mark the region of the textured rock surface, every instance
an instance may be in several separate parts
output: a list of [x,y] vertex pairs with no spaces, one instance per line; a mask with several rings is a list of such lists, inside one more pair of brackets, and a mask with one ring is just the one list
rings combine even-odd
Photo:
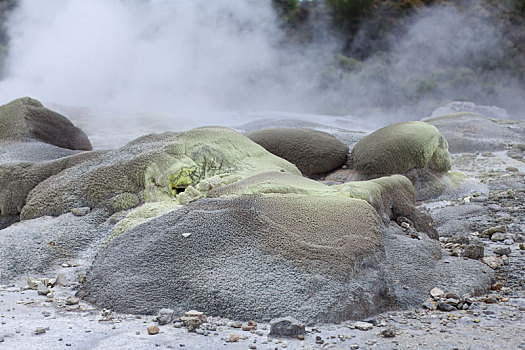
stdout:
[[376,211],[364,201],[331,195],[318,196],[294,194],[275,195],[247,195],[226,199],[204,199],[139,225],[113,239],[98,255],[88,275],[82,296],[99,306],[125,312],[155,313],[166,306],[180,312],[184,309],[195,308],[210,314],[240,319],[268,320],[277,317],[292,316],[304,322],[332,322],[362,318],[382,310],[424,302],[429,290],[437,285],[459,292],[481,291],[490,287],[491,274],[481,273],[482,263],[454,258],[443,262],[439,244],[425,236],[417,240],[407,237],[396,224],[385,226],[382,234]]
[[416,230],[427,233],[430,238],[437,239],[439,235],[433,226],[433,219],[426,213],[415,208],[416,192],[412,184],[405,176],[399,175],[388,176],[367,181],[363,181],[349,182],[341,185],[333,186],[333,188],[348,196],[365,200],[373,206],[383,219],[385,224],[400,217],[406,217],[412,222]]
[[49,161],[79,153],[81,151],[76,151],[59,147],[42,142],[37,141],[25,142],[13,141],[11,142],[0,142],[0,164],[23,162],[33,163]]
[[[28,163],[24,162],[16,163],[11,163],[0,165],[0,212],[1,216],[14,215],[19,215],[26,203],[26,200],[30,192],[39,184],[50,177],[58,174],[64,170],[92,159],[96,159],[104,152],[98,151],[87,152],[57,159],[53,161],[36,163]],[[48,204],[41,203],[44,207]]]
[[348,147],[333,136],[324,132],[315,130],[295,128],[277,128],[275,129],[266,129],[253,132],[247,135],[252,140],[262,146],[270,152],[289,161],[297,166],[304,175],[310,175],[324,173],[332,170],[343,165],[346,160],[348,151]]
[[431,169],[442,172],[450,170],[450,157],[447,142],[436,128],[428,123],[420,122],[405,122],[387,126],[374,132],[360,140],[353,148],[351,154],[351,160],[358,171],[366,175],[387,175],[407,172],[415,168],[422,168],[427,166]]
[[61,264],[81,260],[88,264],[92,261],[98,248],[109,232],[112,223],[106,222],[107,213],[99,211],[94,211],[84,216],[78,217],[70,213],[55,218],[51,217],[46,217],[15,224],[0,231],[1,242],[0,247],[0,281],[6,281],[29,273],[40,274],[55,270]]
[[[131,208],[138,204],[137,198],[142,202],[150,200],[172,200],[183,192],[190,186],[196,186],[208,179],[220,175],[220,183],[233,182],[261,170],[274,170],[300,174],[296,167],[284,160],[272,155],[244,136],[230,129],[222,128],[200,128],[182,133],[151,134],[135,140],[120,149],[102,152],[41,182],[31,191],[21,212],[21,219],[29,219],[46,215],[59,215],[77,207],[90,207],[101,206],[109,208],[115,212]],[[10,181],[26,182],[26,177],[12,175],[1,177]],[[53,167],[60,162],[65,160],[59,160],[52,163]]]
[[432,238],[438,239],[437,233],[433,228],[433,220],[429,215],[415,208],[416,192],[410,181],[402,175],[396,175],[365,181],[356,181],[334,186],[327,186],[318,182],[291,174],[279,172],[264,172],[234,183],[212,190],[208,193],[208,197],[236,196],[247,194],[285,194],[290,193],[314,195],[316,196],[337,195],[364,200],[371,204],[384,221],[386,223],[401,216],[409,218],[414,224],[416,229],[427,234]]
[[462,112],[442,116],[444,115],[424,119],[424,121],[433,125],[438,128],[448,142],[450,153],[470,152],[495,151],[506,150],[508,143],[525,143],[525,121],[520,121],[504,120],[489,118],[479,114],[468,112]]
[[22,141],[37,140],[63,148],[75,150],[92,150],[91,143],[83,131],[76,127],[65,117],[44,107],[39,101],[26,97],[13,101],[0,107],[0,140],[9,141]]
[[84,291],[85,298],[95,304],[121,311],[153,313],[164,307],[178,309],[197,308],[211,315],[258,320],[290,315],[311,321],[341,320],[372,313],[392,306],[393,298],[378,270],[378,257],[382,255],[382,239],[377,216],[373,208],[364,201],[341,197],[313,197],[302,195],[259,196],[253,195],[232,199],[205,199],[140,225],[113,239],[99,254],[89,274]]

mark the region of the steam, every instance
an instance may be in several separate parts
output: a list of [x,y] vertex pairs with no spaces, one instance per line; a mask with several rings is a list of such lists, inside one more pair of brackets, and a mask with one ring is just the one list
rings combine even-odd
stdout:
[[[525,118],[525,91],[522,83],[502,68],[505,66],[505,41],[499,28],[490,23],[486,17],[477,12],[475,0],[471,8],[462,10],[449,6],[439,6],[421,10],[407,20],[410,24],[402,34],[394,33],[388,39],[389,50],[373,56],[357,66],[348,76],[332,86],[334,93],[331,98],[338,99],[336,91],[345,91],[349,97],[345,105],[343,101],[333,101],[343,103],[347,109],[353,110],[362,115],[389,115],[390,121],[416,119],[429,115],[433,109],[453,101],[471,101],[481,105],[494,105],[506,108],[510,111],[513,118]],[[354,49],[358,49],[370,36],[371,27],[365,22],[354,44]]]
[[[432,109],[451,101],[461,99],[483,104],[494,104],[514,110],[525,110],[525,92],[519,82],[508,76],[500,75],[498,67],[482,76],[477,75],[477,60],[503,58],[502,38],[497,28],[451,7],[440,7],[418,12],[410,21],[412,25],[400,36],[390,37],[390,51],[370,58],[351,71],[330,73],[335,66],[333,56],[341,48],[335,39],[306,44],[301,47],[283,45],[281,40],[284,33],[279,27],[270,1],[254,0],[126,0],[56,0],[44,2],[40,0],[20,0],[20,4],[10,17],[8,24],[10,38],[6,77],[0,84],[0,102],[5,103],[15,98],[28,95],[43,101],[73,106],[102,107],[134,112],[140,111],[174,113],[187,116],[205,111],[209,112],[274,110],[316,113],[339,113],[357,115],[364,119],[382,115],[382,122],[420,118],[429,115]],[[486,91],[487,76],[494,81],[493,90]],[[367,27],[363,26],[361,38],[365,40]]]
[[196,107],[202,108],[227,108],[237,100],[242,104],[248,99],[253,99],[257,89],[258,78],[279,62],[267,39],[276,35],[270,6],[259,1],[237,1],[233,0],[161,1],[154,2],[113,0],[92,0],[88,1],[60,0],[44,3],[38,0],[23,0],[11,19],[10,26],[11,41],[8,65],[9,78],[2,83],[1,96],[6,99],[23,95],[31,95],[42,99],[71,105],[116,107],[120,109],[156,111]]

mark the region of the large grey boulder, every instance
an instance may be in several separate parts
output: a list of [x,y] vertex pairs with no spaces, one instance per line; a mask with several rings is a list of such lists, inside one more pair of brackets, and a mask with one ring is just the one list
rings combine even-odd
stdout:
[[459,293],[480,293],[490,288],[492,274],[483,272],[485,266],[478,262],[442,256],[439,243],[422,234],[419,240],[406,236],[396,224],[382,224],[374,209],[364,201],[327,194],[323,196],[290,193],[286,194],[255,194],[217,199],[204,199],[136,226],[113,239],[98,254],[88,274],[80,296],[99,306],[123,312],[155,314],[159,309],[169,307],[179,313],[195,308],[208,314],[238,319],[267,321],[273,318],[291,316],[303,322],[338,322],[349,319],[360,319],[383,311],[416,305],[428,298],[428,292],[436,286]]
[[311,321],[336,321],[372,314],[394,306],[394,297],[378,269],[383,250],[377,216],[373,208],[364,201],[341,197],[312,197],[304,195],[265,196],[252,195],[229,199],[205,199],[137,226],[115,238],[99,253],[88,275],[82,294],[89,301],[99,306],[123,312],[142,313],[155,313],[166,306],[180,312],[188,308],[203,310],[209,315],[217,315],[238,319],[269,320],[276,317],[290,315]]
[[469,112],[460,112],[452,114],[435,116],[423,120],[433,125],[441,132],[448,142],[450,152],[455,153],[469,152],[473,153],[485,151],[501,151],[507,149],[510,143],[525,143],[525,122],[501,119],[490,118],[480,114]]
[[303,174],[307,176],[324,173],[335,169],[343,165],[347,158],[348,148],[345,144],[330,134],[320,131],[308,129],[294,128],[274,128],[255,131],[247,135],[250,139],[263,147],[270,152],[295,164]]
[[92,150],[91,143],[83,131],[76,127],[65,117],[44,107],[39,101],[28,97],[24,97],[13,101],[0,107],[0,140],[5,141],[27,141],[36,140],[57,146],[63,148],[75,150]]

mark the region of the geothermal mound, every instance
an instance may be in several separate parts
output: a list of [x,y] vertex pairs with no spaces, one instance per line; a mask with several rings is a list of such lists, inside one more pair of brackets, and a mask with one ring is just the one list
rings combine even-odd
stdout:
[[348,151],[348,147],[333,136],[327,133],[315,130],[296,128],[276,128],[274,129],[265,129],[256,131],[247,135],[251,140],[262,146],[271,153],[283,158],[296,165],[301,172],[305,175],[309,175],[325,173],[341,166],[346,160]]
[[[154,313],[166,307],[181,311],[198,309],[212,315],[241,319],[267,320],[278,316],[293,316],[305,322],[334,322],[365,317],[383,311],[422,303],[434,286],[460,294],[482,292],[489,288],[492,276],[480,262],[442,255],[431,217],[415,208],[416,191],[408,179],[400,175],[330,186],[302,177],[296,166],[272,154],[246,137],[230,129],[205,127],[186,132],[145,135],[116,150],[83,152],[44,161],[0,164],[0,217],[7,227],[0,231],[0,280],[5,281],[31,273],[45,273],[66,260],[83,259],[90,268],[79,295],[95,305],[129,313]],[[442,166],[444,144],[437,134],[430,133],[427,147],[420,138],[408,144],[430,150],[426,161]],[[403,161],[411,162],[416,151],[407,148]]]

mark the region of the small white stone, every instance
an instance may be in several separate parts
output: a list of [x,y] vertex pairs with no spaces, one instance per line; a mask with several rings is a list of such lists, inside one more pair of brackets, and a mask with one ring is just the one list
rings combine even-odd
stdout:
[[373,324],[366,322],[359,321],[354,323],[355,328],[360,330],[367,331],[372,329],[373,328]]
[[185,238],[189,237],[190,235],[191,237],[191,233],[184,233],[181,235]]
[[444,297],[445,294],[444,291],[439,288],[435,287],[430,291],[430,295],[434,298],[440,298]]

